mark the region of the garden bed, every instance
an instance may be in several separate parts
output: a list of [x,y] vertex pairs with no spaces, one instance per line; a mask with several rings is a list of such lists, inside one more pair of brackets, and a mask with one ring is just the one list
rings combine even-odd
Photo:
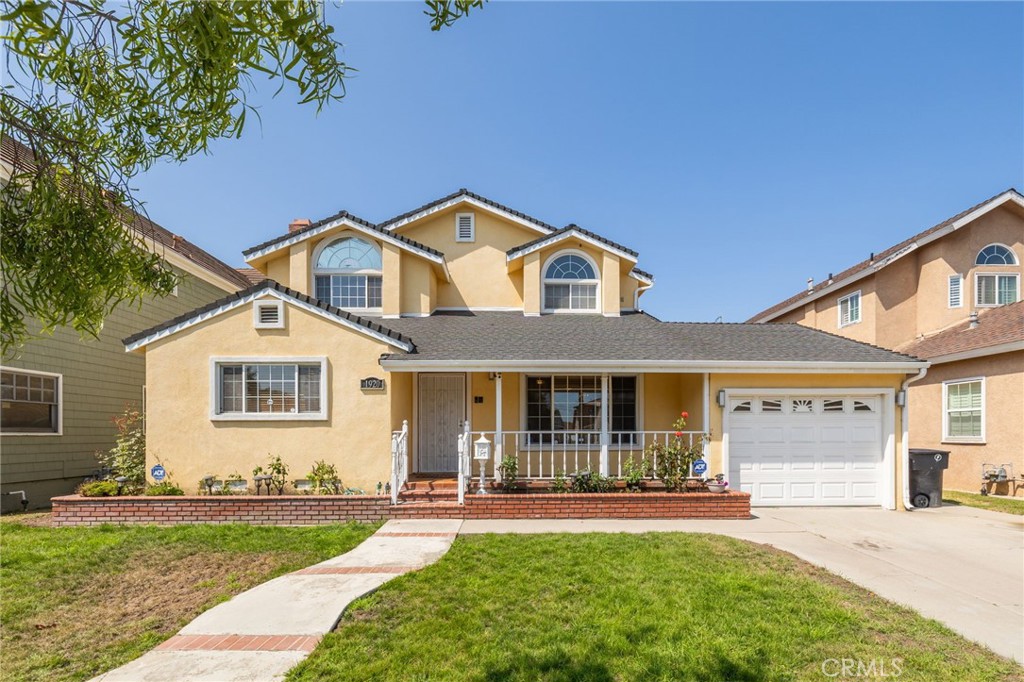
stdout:
[[466,495],[464,506],[455,502],[390,504],[390,497],[363,495],[179,496],[175,497],[131,496],[90,498],[75,495],[52,498],[55,526],[84,526],[104,524],[154,524],[158,525],[238,523],[257,525],[314,525],[347,521],[376,521],[392,518],[513,519],[621,518],[673,519],[692,518],[746,519],[750,517],[750,495],[745,493],[730,491],[725,493],[677,493],[655,492],[633,493],[549,493]]

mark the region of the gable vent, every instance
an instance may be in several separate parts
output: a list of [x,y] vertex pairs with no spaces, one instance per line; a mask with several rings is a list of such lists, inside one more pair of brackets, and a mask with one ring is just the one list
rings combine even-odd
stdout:
[[456,242],[475,242],[475,214],[471,213],[456,213]]
[[258,301],[254,303],[254,327],[266,329],[277,328],[277,329],[284,328],[283,309],[283,301],[267,301]]

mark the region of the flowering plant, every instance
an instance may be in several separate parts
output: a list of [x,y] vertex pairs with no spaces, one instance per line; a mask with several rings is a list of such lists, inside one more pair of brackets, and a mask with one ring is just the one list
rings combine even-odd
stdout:
[[656,442],[649,445],[644,455],[656,464],[655,469],[656,476],[664,482],[668,491],[681,491],[689,474],[691,465],[702,456],[707,434],[701,434],[699,438],[686,438],[685,430],[689,416],[688,412],[683,411],[673,424],[674,437],[665,442]]

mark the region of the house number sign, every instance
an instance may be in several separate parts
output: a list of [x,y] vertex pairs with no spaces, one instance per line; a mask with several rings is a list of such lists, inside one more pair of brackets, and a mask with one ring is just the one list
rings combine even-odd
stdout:
[[375,377],[368,377],[360,380],[360,386],[361,390],[374,391],[381,391],[385,390],[385,383],[384,379]]

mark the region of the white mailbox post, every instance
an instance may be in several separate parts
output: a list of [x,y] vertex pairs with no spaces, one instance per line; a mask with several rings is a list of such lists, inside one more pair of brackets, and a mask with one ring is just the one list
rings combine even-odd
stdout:
[[479,462],[480,470],[479,487],[476,493],[482,495],[487,493],[485,486],[485,470],[486,464],[491,455],[491,442],[482,434],[480,438],[474,442],[474,459]]

